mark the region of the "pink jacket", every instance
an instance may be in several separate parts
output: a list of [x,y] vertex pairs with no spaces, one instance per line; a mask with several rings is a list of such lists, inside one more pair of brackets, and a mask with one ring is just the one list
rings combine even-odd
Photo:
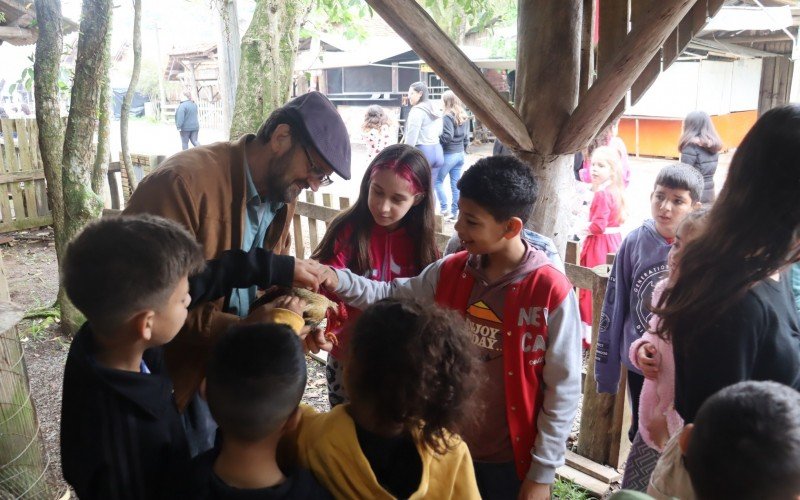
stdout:
[[[664,449],[656,445],[650,435],[649,426],[656,415],[663,415],[666,419],[668,432],[671,437],[681,430],[684,422],[674,407],[675,391],[674,383],[675,379],[675,368],[672,344],[662,339],[654,333],[660,322],[660,317],[654,314],[649,321],[649,328],[640,339],[632,343],[629,352],[630,360],[636,368],[642,370],[637,361],[637,351],[642,344],[649,342],[655,346],[659,360],[659,373],[655,380],[645,379],[640,398],[639,411],[639,431],[646,444],[661,453]],[[657,304],[667,284],[667,279],[662,279],[654,288],[652,296],[652,304]]]
[[[377,224],[373,224],[370,237],[370,246],[371,270],[367,278],[378,281],[389,282],[396,278],[416,276],[422,270],[415,264],[415,243],[403,227],[391,232]],[[353,227],[345,226],[336,237],[334,258],[320,262],[336,269],[348,269],[352,248],[350,242]],[[336,332],[339,343],[331,352],[334,357],[339,358],[345,353],[348,341],[347,334],[347,326],[353,323],[360,314],[359,309],[347,306],[348,322],[340,331]],[[338,301],[337,297],[332,294],[328,296],[333,300]]]

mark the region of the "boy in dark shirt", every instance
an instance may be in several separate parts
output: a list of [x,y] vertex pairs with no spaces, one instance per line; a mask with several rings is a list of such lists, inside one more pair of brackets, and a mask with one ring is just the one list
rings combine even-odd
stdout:
[[278,442],[284,434],[297,426],[300,415],[298,407],[307,381],[305,356],[299,338],[292,330],[298,331],[302,327],[301,306],[297,298],[277,301],[274,319],[277,323],[234,327],[218,341],[212,351],[203,388],[211,413],[219,426],[217,446],[194,459],[190,485],[192,499],[238,500],[307,499],[332,498],[308,470],[279,467],[276,457]]
[[81,499],[142,499],[173,498],[177,495],[171,485],[179,483],[188,467],[189,455],[183,428],[173,400],[172,385],[163,368],[163,359],[159,347],[171,340],[183,325],[190,300],[188,275],[201,270],[204,262],[200,247],[189,233],[175,223],[152,215],[102,219],[88,225],[68,246],[62,269],[63,284],[70,299],[88,320],[73,339],[64,373],[61,431],[61,453],[63,476]]

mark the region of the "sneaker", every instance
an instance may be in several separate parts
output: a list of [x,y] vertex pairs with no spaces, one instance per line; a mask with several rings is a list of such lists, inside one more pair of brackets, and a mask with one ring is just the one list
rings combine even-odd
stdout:
[[452,213],[445,217],[445,220],[453,222],[457,221],[458,217],[458,213]]
[[449,220],[450,216],[451,218],[451,213],[448,211],[446,210],[441,212],[441,215],[444,220]]

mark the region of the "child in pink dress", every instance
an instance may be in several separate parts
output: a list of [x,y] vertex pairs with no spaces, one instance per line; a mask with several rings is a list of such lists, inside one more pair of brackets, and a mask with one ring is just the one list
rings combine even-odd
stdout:
[[[624,188],[620,161],[617,151],[605,145],[594,150],[592,154],[592,163],[590,171],[592,182],[593,197],[589,214],[589,223],[583,232],[586,236],[583,243],[580,261],[581,266],[592,267],[606,263],[607,254],[616,252],[621,244],[621,234],[620,227],[624,220],[624,203],[623,192]],[[591,344],[592,306],[591,290],[580,289],[579,299],[581,318],[584,324],[584,347],[588,348]]]

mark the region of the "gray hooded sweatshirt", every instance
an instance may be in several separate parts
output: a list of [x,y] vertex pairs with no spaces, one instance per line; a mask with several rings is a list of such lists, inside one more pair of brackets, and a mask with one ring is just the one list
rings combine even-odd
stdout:
[[404,143],[412,146],[425,145],[438,145],[440,136],[443,129],[442,116],[440,112],[434,108],[431,101],[425,101],[416,105],[410,110],[405,127]]
[[[548,336],[543,374],[544,398],[537,420],[538,431],[532,451],[532,462],[526,478],[541,483],[553,483],[556,468],[565,463],[565,445],[578,406],[581,377],[580,319],[575,293],[571,291],[558,308],[549,311],[547,317]],[[503,354],[496,342],[486,341],[481,335],[481,330],[490,327],[471,315],[470,310],[476,308],[490,308],[479,315],[484,319],[497,314],[496,323],[502,323],[502,309],[508,288],[549,263],[547,256],[526,243],[527,252],[515,270],[493,282],[488,282],[481,269],[481,257],[473,255],[469,259],[468,270],[475,278],[467,311],[461,311],[472,324],[473,341],[479,348],[481,358],[489,375],[487,385],[478,389],[483,398],[494,393],[498,398],[488,398],[493,410],[481,420],[485,428],[479,437],[470,429],[465,437],[476,460],[502,461],[511,456],[511,443],[505,415],[503,376],[501,371],[499,380],[491,375],[494,367],[502,365],[492,361],[501,359]],[[362,309],[377,301],[388,297],[413,299],[433,303],[441,270],[446,257],[431,264],[414,278],[397,278],[390,282],[378,282],[356,275],[345,269],[335,270],[340,281],[335,292],[346,304]]]

